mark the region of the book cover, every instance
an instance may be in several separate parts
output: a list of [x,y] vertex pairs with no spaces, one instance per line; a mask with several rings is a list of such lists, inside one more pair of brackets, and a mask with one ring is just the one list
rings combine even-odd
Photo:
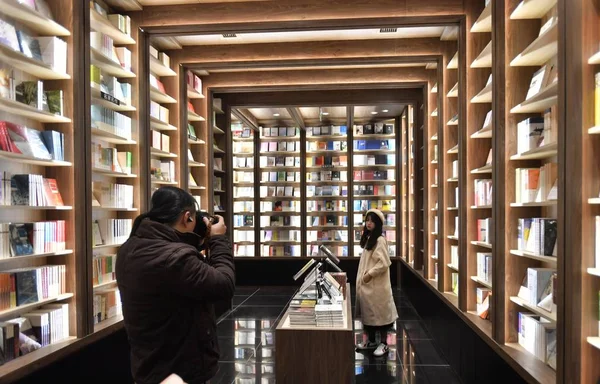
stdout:
[[24,55],[35,60],[42,61],[42,56],[39,41],[35,39],[30,36],[25,32],[21,30],[16,32],[17,36],[19,42],[20,50]]

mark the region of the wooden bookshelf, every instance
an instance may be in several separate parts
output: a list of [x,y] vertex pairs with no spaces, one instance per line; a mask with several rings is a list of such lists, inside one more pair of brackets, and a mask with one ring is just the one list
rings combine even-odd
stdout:
[[[439,187],[440,181],[439,164],[442,157],[442,152],[439,146],[438,137],[442,128],[441,120],[437,115],[430,112],[428,119],[427,129],[423,132],[423,140],[427,147],[426,152],[425,161],[428,169],[424,178],[428,187],[426,199],[427,203],[424,214],[428,216],[426,231],[426,243],[428,247],[425,254],[430,256],[426,262],[426,278],[433,282],[436,289],[439,279],[438,270],[444,268],[438,264],[440,252],[440,239],[439,234],[441,225],[440,216],[438,212],[437,207],[443,204],[442,195]],[[439,103],[442,95],[437,92],[438,83],[442,83],[444,79],[440,79],[437,70],[432,73],[428,83],[429,87],[427,107],[429,111],[437,111]]]

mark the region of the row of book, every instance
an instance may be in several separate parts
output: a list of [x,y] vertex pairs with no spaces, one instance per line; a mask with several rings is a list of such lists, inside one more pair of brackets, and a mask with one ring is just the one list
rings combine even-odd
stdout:
[[492,290],[488,288],[478,287],[476,289],[476,312],[479,317],[485,320],[491,318],[491,302]]
[[301,197],[300,188],[289,186],[260,186],[260,198],[269,197]]
[[149,76],[149,82],[151,87],[155,89],[156,89],[163,94],[166,94],[166,90],[164,85],[160,79],[158,77],[151,73]]
[[299,230],[281,229],[277,230],[261,230],[261,234],[260,238],[261,238],[263,242],[279,241],[283,241],[298,242],[301,240],[301,234]]
[[308,242],[331,241],[348,242],[348,232],[341,230],[319,230],[321,231],[308,230],[306,233],[306,241]]
[[60,132],[51,130],[40,131],[24,126],[5,121],[0,121],[0,150],[39,159],[50,160],[64,161],[64,134]]
[[116,172],[120,173],[131,174],[132,172],[133,156],[131,151],[118,151],[117,148],[111,147],[103,147],[100,143],[95,143],[92,146],[93,167],[98,169]]
[[[260,145],[260,153],[269,152],[299,152],[300,148],[299,147],[299,143],[295,141],[280,141],[276,142],[270,141],[262,141]],[[241,144],[243,143],[238,143]]]
[[354,166],[382,165],[395,165],[395,155],[353,155],[353,162]]
[[353,171],[353,179],[356,181],[365,181],[380,180],[395,181],[395,170],[378,171],[364,170],[362,171]]
[[[188,139],[195,141],[198,140],[197,134],[195,128],[192,124],[188,123],[188,131],[187,129],[188,135]],[[234,153],[236,153],[235,150]]]
[[[150,163],[151,179],[155,181],[164,181],[171,182],[175,181],[175,161],[169,160],[151,159]],[[194,186],[191,182],[190,185]]]
[[124,105],[132,105],[132,84],[124,82],[119,82],[117,78],[102,72],[101,68],[91,64],[90,67],[91,87],[100,91],[100,99],[111,102],[117,106]]
[[132,64],[132,58],[131,51],[124,47],[115,47],[113,39],[111,37],[100,32],[92,31],[90,34],[90,46],[97,50],[114,62],[120,65],[124,69],[131,72]]
[[102,106],[91,104],[91,112],[92,126],[98,129],[118,136],[130,140],[132,139],[132,119],[124,114],[111,110]]
[[0,273],[0,310],[4,310],[38,302],[44,300],[56,297],[62,294],[66,293],[66,265],[49,265],[47,266],[33,267],[10,270],[5,270]]
[[300,213],[301,209],[300,201],[295,200],[290,201],[260,201],[260,212],[295,212]]
[[[484,243],[491,243],[491,230],[492,218],[486,218],[484,219],[477,219],[477,241]],[[436,218],[437,220],[437,215]]]
[[111,288],[113,289],[99,290],[94,292],[93,301],[93,315],[94,324],[97,324],[103,321],[117,316],[122,314],[122,307],[120,293],[117,288]]
[[456,245],[451,245],[450,248],[450,264],[456,268],[457,270],[459,267],[459,259],[458,246]]
[[233,251],[234,257],[254,257],[255,255],[255,246],[253,245],[244,245],[236,244],[234,243],[233,247]]
[[554,369],[556,369],[556,325],[543,317],[532,313],[524,312],[518,312],[518,342],[523,348]]
[[492,254],[490,253],[485,253],[479,252],[476,254],[477,270],[476,268],[478,278],[486,282],[492,282],[493,271]]
[[169,121],[170,116],[169,109],[165,107],[154,101],[150,101],[150,116],[160,121],[168,124],[170,120]]
[[306,174],[306,181],[311,182],[344,181],[348,181],[348,171],[341,171],[325,169],[317,172],[311,172]]
[[116,263],[116,255],[95,255],[93,259],[92,266],[93,266],[92,283],[95,287],[97,285],[115,281],[116,279],[115,271]]
[[103,207],[122,208],[133,208],[134,200],[134,186],[123,184],[116,184],[96,181],[92,183],[92,191],[96,203]]
[[0,189],[0,205],[10,206],[11,205],[36,206],[40,207],[45,206],[64,206],[63,202],[56,180],[45,178],[41,175],[29,174],[25,174],[11,175],[8,171],[3,171],[2,176],[2,185]]
[[[234,186],[233,189],[233,194],[234,198],[238,199],[243,198],[247,198],[253,200],[254,198],[254,187],[240,187]],[[247,211],[247,209],[242,207],[248,202],[245,201],[234,201],[234,211],[238,212],[239,211]],[[236,208],[236,203],[239,203],[243,205],[238,207],[240,208]]]
[[332,211],[347,212],[348,209],[346,200],[317,200],[313,201],[308,199],[306,202],[306,207],[307,211],[312,213]]
[[69,305],[65,303],[54,303],[45,305],[35,310],[22,314],[21,317],[10,319],[0,323],[0,347],[3,353],[0,356],[0,365],[6,363],[43,347],[63,340],[69,338]]
[[347,136],[347,126],[345,125],[337,126],[339,125],[323,125],[325,126],[306,127],[306,137],[319,136]]
[[359,135],[382,134],[394,134],[394,124],[386,123],[377,123],[373,124],[355,125],[354,130],[355,134]]
[[127,240],[130,234],[132,226],[132,219],[115,219],[110,218],[106,219],[98,219],[93,222],[93,246],[122,244]]
[[343,185],[330,185],[320,186],[308,185],[306,188],[306,192],[307,198],[312,197],[317,197],[338,196],[348,196],[348,190],[347,186]]
[[246,154],[250,154],[254,152],[254,146],[253,142],[245,141],[242,142],[238,141],[233,141],[232,146],[232,151],[233,153]]
[[261,130],[261,138],[266,137],[299,137],[299,129],[295,127],[263,127]]
[[321,167],[325,168],[332,167],[344,167],[348,166],[348,161],[347,156],[341,155],[343,156],[320,156],[306,157],[306,167]]
[[118,14],[108,14],[107,10],[100,4],[96,1],[92,1],[94,2],[90,2],[90,7],[92,7],[103,17],[109,21],[118,29],[127,36],[131,36],[131,20],[129,16]]
[[354,151],[373,150],[388,150],[396,148],[394,139],[387,140],[354,140]]
[[[300,182],[301,180],[300,172],[282,171],[275,172],[261,172],[261,182]],[[246,182],[254,182],[254,172],[234,172],[234,181],[236,180]],[[239,179],[242,178],[242,180]]]
[[187,72],[186,70],[186,83],[188,87],[189,88],[194,90],[199,93],[203,93],[202,79],[197,75],[192,72],[192,71],[188,70]]
[[[237,139],[241,139],[254,138],[255,135],[253,130],[247,127],[244,127],[243,123],[238,123],[232,122],[231,125],[232,139],[233,137],[234,141]],[[222,99],[213,99],[216,106],[220,102],[222,105]]]
[[301,251],[301,245],[262,245],[260,249],[261,249],[261,257],[300,257],[302,252]]
[[330,151],[334,151],[343,152],[347,151],[347,141],[329,140],[327,141],[306,141],[306,152]]
[[260,156],[259,163],[261,168],[274,167],[300,167],[300,157],[288,157],[280,156],[274,157]]
[[66,249],[65,236],[65,220],[59,220],[57,221],[49,221],[26,223],[0,223],[0,258],[7,258],[63,251]]
[[557,220],[550,218],[523,218],[518,220],[518,229],[517,238],[518,250],[538,255],[553,256],[557,256]]
[[306,221],[308,228],[314,227],[335,226],[348,226],[348,216],[336,215],[321,215],[319,216],[307,216]]
[[233,224],[234,228],[243,227],[247,227],[254,228],[254,216],[252,215],[243,215],[235,214],[233,217]]
[[492,206],[492,179],[474,179],[474,206]]
[[515,178],[515,203],[521,203],[540,202],[558,199],[556,186],[558,171],[558,163],[548,163],[539,168],[517,168]]
[[35,37],[30,35],[26,31],[16,29],[14,25],[3,19],[0,19],[0,29],[2,33],[0,37],[0,44],[7,46],[15,51],[20,52],[27,57],[43,63],[49,66],[56,72],[63,74],[67,73],[67,45],[65,41],[55,36],[43,36]]
[[[335,256],[340,257],[348,257],[348,245],[328,245],[327,247]],[[308,244],[307,247],[307,255],[313,257],[322,256],[322,253],[319,248],[321,246],[318,244]]]
[[369,209],[378,209],[382,211],[396,211],[396,200],[353,200],[353,207],[354,211],[361,211],[366,213]]
[[0,97],[16,101],[41,111],[47,112],[59,116],[63,116],[64,108],[64,99],[62,90],[51,90],[45,89],[44,81],[38,80],[32,81],[26,80],[18,82],[15,78],[13,72],[6,69],[0,68],[0,82],[6,83],[0,87]]

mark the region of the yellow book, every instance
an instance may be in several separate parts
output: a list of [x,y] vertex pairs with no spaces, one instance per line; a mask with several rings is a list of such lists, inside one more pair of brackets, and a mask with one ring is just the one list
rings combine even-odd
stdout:
[[600,127],[600,72],[595,74],[595,101],[594,106],[595,120],[595,124],[593,124],[597,127]]

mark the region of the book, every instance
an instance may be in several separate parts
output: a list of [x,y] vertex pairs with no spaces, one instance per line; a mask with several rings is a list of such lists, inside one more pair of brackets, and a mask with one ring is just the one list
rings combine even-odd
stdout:
[[18,39],[20,50],[24,55],[35,60],[42,61],[42,55],[40,45],[38,40],[33,38],[25,32],[19,29],[16,33]]

